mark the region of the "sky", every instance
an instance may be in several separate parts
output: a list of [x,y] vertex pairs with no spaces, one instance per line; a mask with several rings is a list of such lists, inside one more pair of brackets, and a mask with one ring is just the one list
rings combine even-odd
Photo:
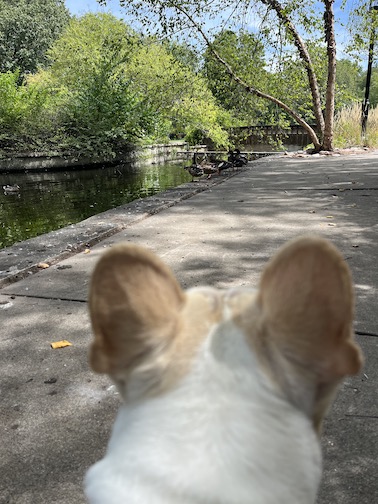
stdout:
[[95,0],[65,0],[65,4],[71,13],[72,14],[80,16],[89,12],[111,12],[115,15],[120,16],[122,15],[122,9],[120,8],[118,0],[108,0],[108,5],[105,7],[100,6]]
[[[124,12],[120,6],[118,0],[107,0],[107,6],[103,7],[98,4],[96,0],[65,0],[65,4],[72,14],[77,15],[82,15],[88,12],[111,12],[118,16],[122,16]],[[343,2],[340,0],[336,0],[334,6],[335,14],[340,14],[341,10],[340,11],[339,5]],[[347,0],[347,5],[349,4],[351,7],[357,4],[359,0]],[[316,1],[313,3],[321,3]]]
[[[101,6],[94,0],[65,0],[65,3],[71,14],[79,16],[91,12],[110,12],[119,17],[126,18],[124,10],[120,6],[118,0],[108,0],[105,7]],[[346,29],[338,25],[336,28],[336,34],[338,58],[347,56],[343,51],[348,39]],[[346,22],[348,9],[342,10],[341,11],[340,6],[343,2],[343,0],[336,0],[334,6],[335,16],[338,17],[340,16],[343,22]],[[351,9],[362,0],[346,0],[347,7]],[[314,5],[323,3],[321,1],[315,0]],[[377,4],[378,0],[372,0]],[[134,28],[138,28],[134,23]],[[370,0],[366,0],[367,3]]]
[[[107,6],[103,7],[98,4],[96,0],[65,0],[65,4],[72,14],[76,15],[80,15],[84,14],[88,12],[111,12],[118,16],[122,16],[124,11],[119,5],[119,0],[107,0]],[[343,2],[340,0],[336,0],[334,6],[335,14],[340,14],[340,10],[339,5]],[[358,3],[358,0],[347,0],[346,4],[352,7]],[[313,3],[321,3],[316,1]]]

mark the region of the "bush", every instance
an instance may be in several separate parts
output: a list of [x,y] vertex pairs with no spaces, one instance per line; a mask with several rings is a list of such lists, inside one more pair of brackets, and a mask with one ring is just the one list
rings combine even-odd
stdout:
[[46,92],[36,86],[24,84],[20,86],[18,85],[19,71],[14,72],[0,73],[0,129],[1,133],[12,132],[23,134],[30,132],[30,129],[38,122],[38,118],[44,109],[47,97]]
[[0,76],[0,133],[3,140],[10,138],[15,151],[20,150],[20,142],[25,144],[29,150],[36,148],[40,150],[83,155],[113,157],[132,144],[166,141],[173,134],[190,138],[197,133],[210,139],[217,145],[228,146],[228,136],[225,130],[230,116],[219,107],[203,79],[174,59],[164,46],[154,39],[143,39],[120,20],[108,14],[89,14],[80,18],[73,18],[64,32],[49,50],[50,66],[27,78],[21,86],[17,85],[18,73],[7,72]]

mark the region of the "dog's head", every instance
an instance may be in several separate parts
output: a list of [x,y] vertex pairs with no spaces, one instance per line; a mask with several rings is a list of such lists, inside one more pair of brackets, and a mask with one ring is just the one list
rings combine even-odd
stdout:
[[338,251],[324,239],[305,237],[287,244],[265,267],[257,290],[196,288],[184,292],[167,266],[152,253],[135,245],[117,245],[103,255],[94,271],[90,293],[90,309],[95,339],[91,347],[90,362],[95,371],[109,374],[115,382],[125,402],[118,415],[105,458],[90,469],[86,478],[86,493],[91,503],[148,502],[163,504],[216,502],[231,504],[258,503],[311,504],[315,501],[321,473],[321,457],[318,436],[322,420],[342,377],[359,372],[363,358],[353,338],[353,290],[349,270]]
[[[305,237],[287,243],[264,268],[258,290],[236,289],[224,291],[208,288],[195,288],[184,292],[168,267],[154,254],[139,246],[123,244],[115,246],[103,255],[94,270],[89,301],[95,339],[91,347],[90,364],[95,371],[109,374],[117,385],[126,403],[152,403],[173,393],[177,412],[177,395],[188,396],[187,409],[206,408],[206,403],[189,399],[209,387],[211,401],[234,399],[240,387],[240,400],[235,402],[235,411],[227,412],[227,421],[232,422],[232,414],[240,414],[239,405],[249,401],[258,403],[258,412],[266,408],[265,415],[283,414],[274,410],[276,402],[265,400],[265,396],[273,396],[300,413],[318,433],[325,413],[342,378],[359,372],[362,362],[361,352],[354,340],[353,325],[354,298],[350,272],[339,252],[326,239]],[[242,421],[252,424],[256,421],[253,416]],[[257,429],[265,428],[262,421]]]

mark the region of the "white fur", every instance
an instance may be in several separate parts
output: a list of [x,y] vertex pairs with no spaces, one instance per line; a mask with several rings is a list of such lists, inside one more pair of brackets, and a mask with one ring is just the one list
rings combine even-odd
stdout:
[[216,326],[201,347],[188,375],[172,390],[159,397],[132,402],[122,407],[116,420],[106,456],[88,471],[86,479],[86,495],[92,504],[314,504],[321,474],[321,457],[319,443],[309,419],[281,397],[261,370],[240,329],[229,321]]

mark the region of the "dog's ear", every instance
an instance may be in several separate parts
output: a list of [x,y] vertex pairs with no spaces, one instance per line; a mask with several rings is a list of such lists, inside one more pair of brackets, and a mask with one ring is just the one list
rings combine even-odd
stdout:
[[177,330],[180,309],[184,302],[185,296],[169,268],[152,253],[136,245],[122,244],[113,247],[101,257],[95,268],[92,278],[89,297],[89,308],[95,339],[90,350],[90,364],[95,371],[115,375],[130,371],[155,353],[162,351],[171,343]]
[[288,243],[268,264],[262,275],[258,300],[261,309],[264,338],[268,338],[289,360],[303,368],[304,373],[308,370],[315,375],[318,383],[327,384],[338,380],[346,375],[358,373],[362,363],[361,351],[354,341],[353,325],[354,299],[351,276],[348,267],[337,249],[326,240],[314,237],[304,237]]

